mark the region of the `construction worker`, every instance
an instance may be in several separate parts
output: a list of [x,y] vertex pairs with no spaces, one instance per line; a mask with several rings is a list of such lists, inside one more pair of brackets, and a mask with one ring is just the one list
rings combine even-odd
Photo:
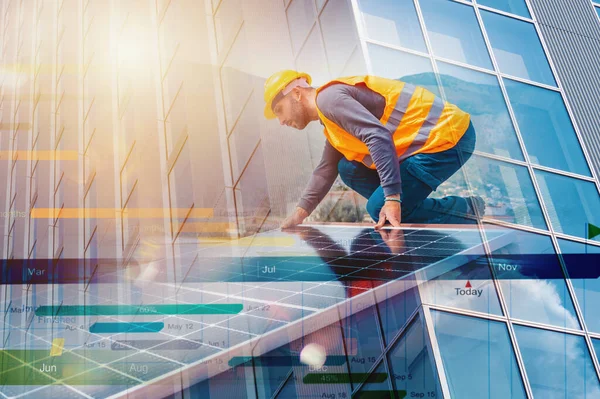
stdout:
[[311,75],[291,70],[285,70],[274,74],[266,80],[264,96],[265,102],[264,114],[267,119],[279,119],[280,124],[303,130],[310,122],[318,120],[324,127],[326,141],[321,160],[304,191],[294,213],[283,221],[281,228],[292,227],[302,223],[323,199],[339,174],[343,182],[368,200],[366,209],[376,223],[375,228],[380,229],[387,222],[394,226],[404,223],[476,223],[486,208],[482,197],[448,196],[440,199],[428,198],[429,194],[461,168],[471,155],[475,146],[476,136],[469,115],[454,105],[444,101],[426,89],[403,82],[369,75],[339,78],[331,81],[318,88],[311,87]]

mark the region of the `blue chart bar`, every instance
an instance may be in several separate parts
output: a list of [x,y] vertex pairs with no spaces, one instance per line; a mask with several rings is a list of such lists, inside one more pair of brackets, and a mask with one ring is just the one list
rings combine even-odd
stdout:
[[[244,356],[234,357],[229,360],[228,364],[232,367],[242,366],[247,367],[257,366],[266,367],[300,366],[306,365],[301,362],[299,356],[295,355],[290,355],[288,356],[270,356],[252,357]],[[346,356],[342,355],[333,355],[331,356],[327,356],[326,361],[323,365],[330,366],[340,366],[346,363]]]
[[199,342],[182,339],[175,339],[173,340],[119,340],[111,344],[111,350],[122,350],[145,349],[152,348],[156,350],[192,350],[200,348],[203,345]]
[[89,332],[94,333],[137,333],[160,332],[164,327],[164,322],[115,322],[105,323],[97,322],[90,326]]

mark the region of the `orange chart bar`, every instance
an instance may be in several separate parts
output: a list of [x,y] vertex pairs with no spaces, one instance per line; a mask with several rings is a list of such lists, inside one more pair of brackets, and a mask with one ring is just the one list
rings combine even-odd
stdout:
[[14,160],[15,158],[20,161],[27,160],[77,160],[79,156],[78,151],[62,150],[57,151],[51,150],[18,150],[16,151],[0,151],[0,160]]
[[123,211],[118,208],[33,208],[31,211],[31,218],[38,219],[75,219],[80,218],[113,219],[118,217],[133,218],[157,218],[161,219],[170,217],[183,218],[187,216],[190,218],[212,218],[214,213],[213,208],[200,208],[191,210],[180,208],[173,209],[163,208],[137,208],[127,209]]

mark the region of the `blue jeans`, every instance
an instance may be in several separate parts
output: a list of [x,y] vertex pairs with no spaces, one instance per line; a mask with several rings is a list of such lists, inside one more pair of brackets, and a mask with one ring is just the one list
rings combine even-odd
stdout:
[[[457,196],[449,196],[439,199],[428,197],[432,191],[458,171],[471,156],[475,146],[476,134],[471,123],[468,129],[455,146],[442,152],[427,154],[420,153],[406,158],[400,165],[402,192],[401,218],[403,223],[457,224],[476,223],[475,215],[469,212],[468,199]],[[376,223],[379,219],[379,213],[384,204],[384,194],[377,171],[366,167],[362,163],[341,158],[338,165],[338,171],[343,182],[368,200],[366,208],[369,214]]]

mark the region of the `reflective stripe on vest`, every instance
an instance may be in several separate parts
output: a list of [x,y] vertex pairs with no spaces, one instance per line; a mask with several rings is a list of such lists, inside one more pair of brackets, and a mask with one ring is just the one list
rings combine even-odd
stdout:
[[391,134],[395,134],[394,133],[400,124],[402,119],[408,108],[411,99],[414,93],[416,86],[406,83],[403,88],[403,89],[385,126],[389,130]]
[[413,141],[405,152],[400,157],[401,160],[410,156],[425,144],[429,138],[431,132],[438,122],[443,111],[444,107],[444,101],[440,98],[436,96],[436,97],[425,120],[419,130]]

